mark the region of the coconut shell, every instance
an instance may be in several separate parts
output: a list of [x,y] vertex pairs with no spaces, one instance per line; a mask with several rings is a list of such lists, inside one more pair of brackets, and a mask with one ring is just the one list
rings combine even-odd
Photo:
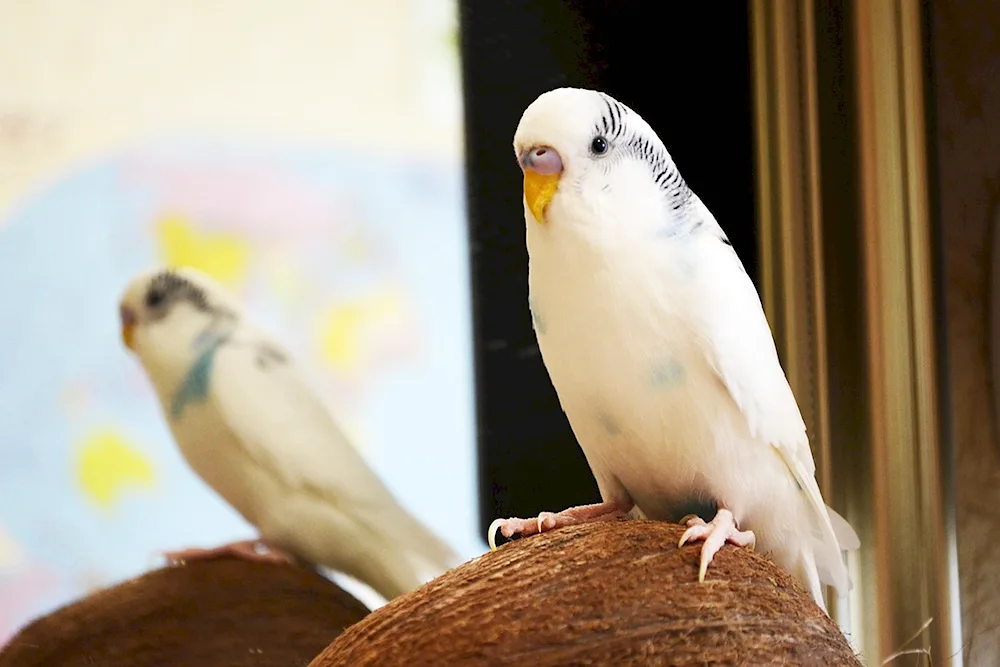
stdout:
[[696,580],[701,543],[677,547],[682,527],[661,522],[634,520],[579,525],[514,541],[454,569],[418,589],[396,599],[348,629],[311,663],[310,667],[516,665],[532,667],[690,665],[861,665],[839,628],[789,575],[762,555],[727,544],[716,556],[702,585]]
[[257,563],[228,557],[160,569],[88,596],[36,620],[21,630],[0,653],[0,667],[93,667],[97,665],[128,667],[292,667],[305,665],[346,627],[362,618],[370,611],[351,595],[315,571],[296,566]]

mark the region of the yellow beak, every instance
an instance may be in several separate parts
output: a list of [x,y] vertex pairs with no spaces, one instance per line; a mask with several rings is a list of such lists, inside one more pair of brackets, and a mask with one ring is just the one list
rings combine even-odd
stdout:
[[137,319],[134,312],[125,305],[120,306],[121,336],[126,347],[134,351],[134,340],[135,330],[137,323]]
[[134,351],[133,342],[134,342],[135,324],[130,322],[122,324],[121,335],[125,346]]
[[547,207],[556,193],[564,166],[560,155],[553,147],[544,145],[533,145],[519,154],[519,162],[524,174],[524,181],[523,185],[525,202],[534,219],[540,224],[544,224],[546,220],[545,216]]
[[545,223],[545,211],[547,207],[557,190],[561,174],[541,174],[527,168],[524,172],[524,181],[523,185],[525,201],[532,215],[537,222],[543,224]]

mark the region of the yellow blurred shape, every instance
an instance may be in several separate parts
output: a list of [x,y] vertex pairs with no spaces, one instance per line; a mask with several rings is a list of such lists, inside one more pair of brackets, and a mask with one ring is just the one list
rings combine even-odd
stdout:
[[126,486],[151,487],[155,477],[153,465],[123,438],[112,430],[101,430],[94,432],[84,439],[78,451],[77,471],[80,482],[87,496],[93,500],[101,509],[108,510],[113,506]]
[[348,303],[335,306],[322,316],[319,331],[321,353],[323,360],[337,370],[346,371],[360,363],[362,334],[366,326],[398,311],[398,299],[393,294],[384,294],[359,299]]
[[247,244],[235,235],[222,233],[207,233],[199,231],[188,219],[180,215],[172,214],[160,218],[156,225],[156,232],[162,255],[167,264],[174,267],[187,266],[203,271],[228,287],[233,287],[241,281],[246,273],[250,250]]

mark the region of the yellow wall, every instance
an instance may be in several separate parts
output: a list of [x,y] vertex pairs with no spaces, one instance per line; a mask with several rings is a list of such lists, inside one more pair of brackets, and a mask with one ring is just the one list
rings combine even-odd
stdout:
[[462,135],[454,2],[450,0],[175,0],[0,0],[0,226],[16,201],[77,162],[158,133],[187,128],[204,128],[258,137],[276,137],[415,154],[453,157],[460,155]]

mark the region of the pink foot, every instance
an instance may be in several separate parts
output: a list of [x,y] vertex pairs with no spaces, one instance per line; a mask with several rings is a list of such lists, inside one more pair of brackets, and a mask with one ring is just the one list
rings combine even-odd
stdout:
[[699,582],[703,584],[708,567],[714,556],[725,543],[731,543],[735,545],[754,549],[756,540],[753,531],[739,531],[732,513],[728,510],[720,508],[712,521],[708,523],[696,516],[690,516],[681,521],[688,527],[678,543],[678,548],[682,546],[687,542],[701,539],[705,540],[701,553],[699,572]]
[[557,513],[543,512],[533,519],[510,518],[494,520],[488,530],[488,541],[491,551],[496,551],[495,535],[498,528],[505,538],[509,538],[516,534],[526,536],[551,530],[561,527],[582,523],[613,520],[625,516],[627,511],[622,509],[617,502],[603,502],[595,504],[572,507]]
[[171,551],[163,553],[169,564],[177,564],[225,557],[229,556],[251,561],[279,564],[290,564],[295,562],[295,558],[286,552],[268,545],[262,540],[246,540],[208,549],[191,548],[177,551]]

